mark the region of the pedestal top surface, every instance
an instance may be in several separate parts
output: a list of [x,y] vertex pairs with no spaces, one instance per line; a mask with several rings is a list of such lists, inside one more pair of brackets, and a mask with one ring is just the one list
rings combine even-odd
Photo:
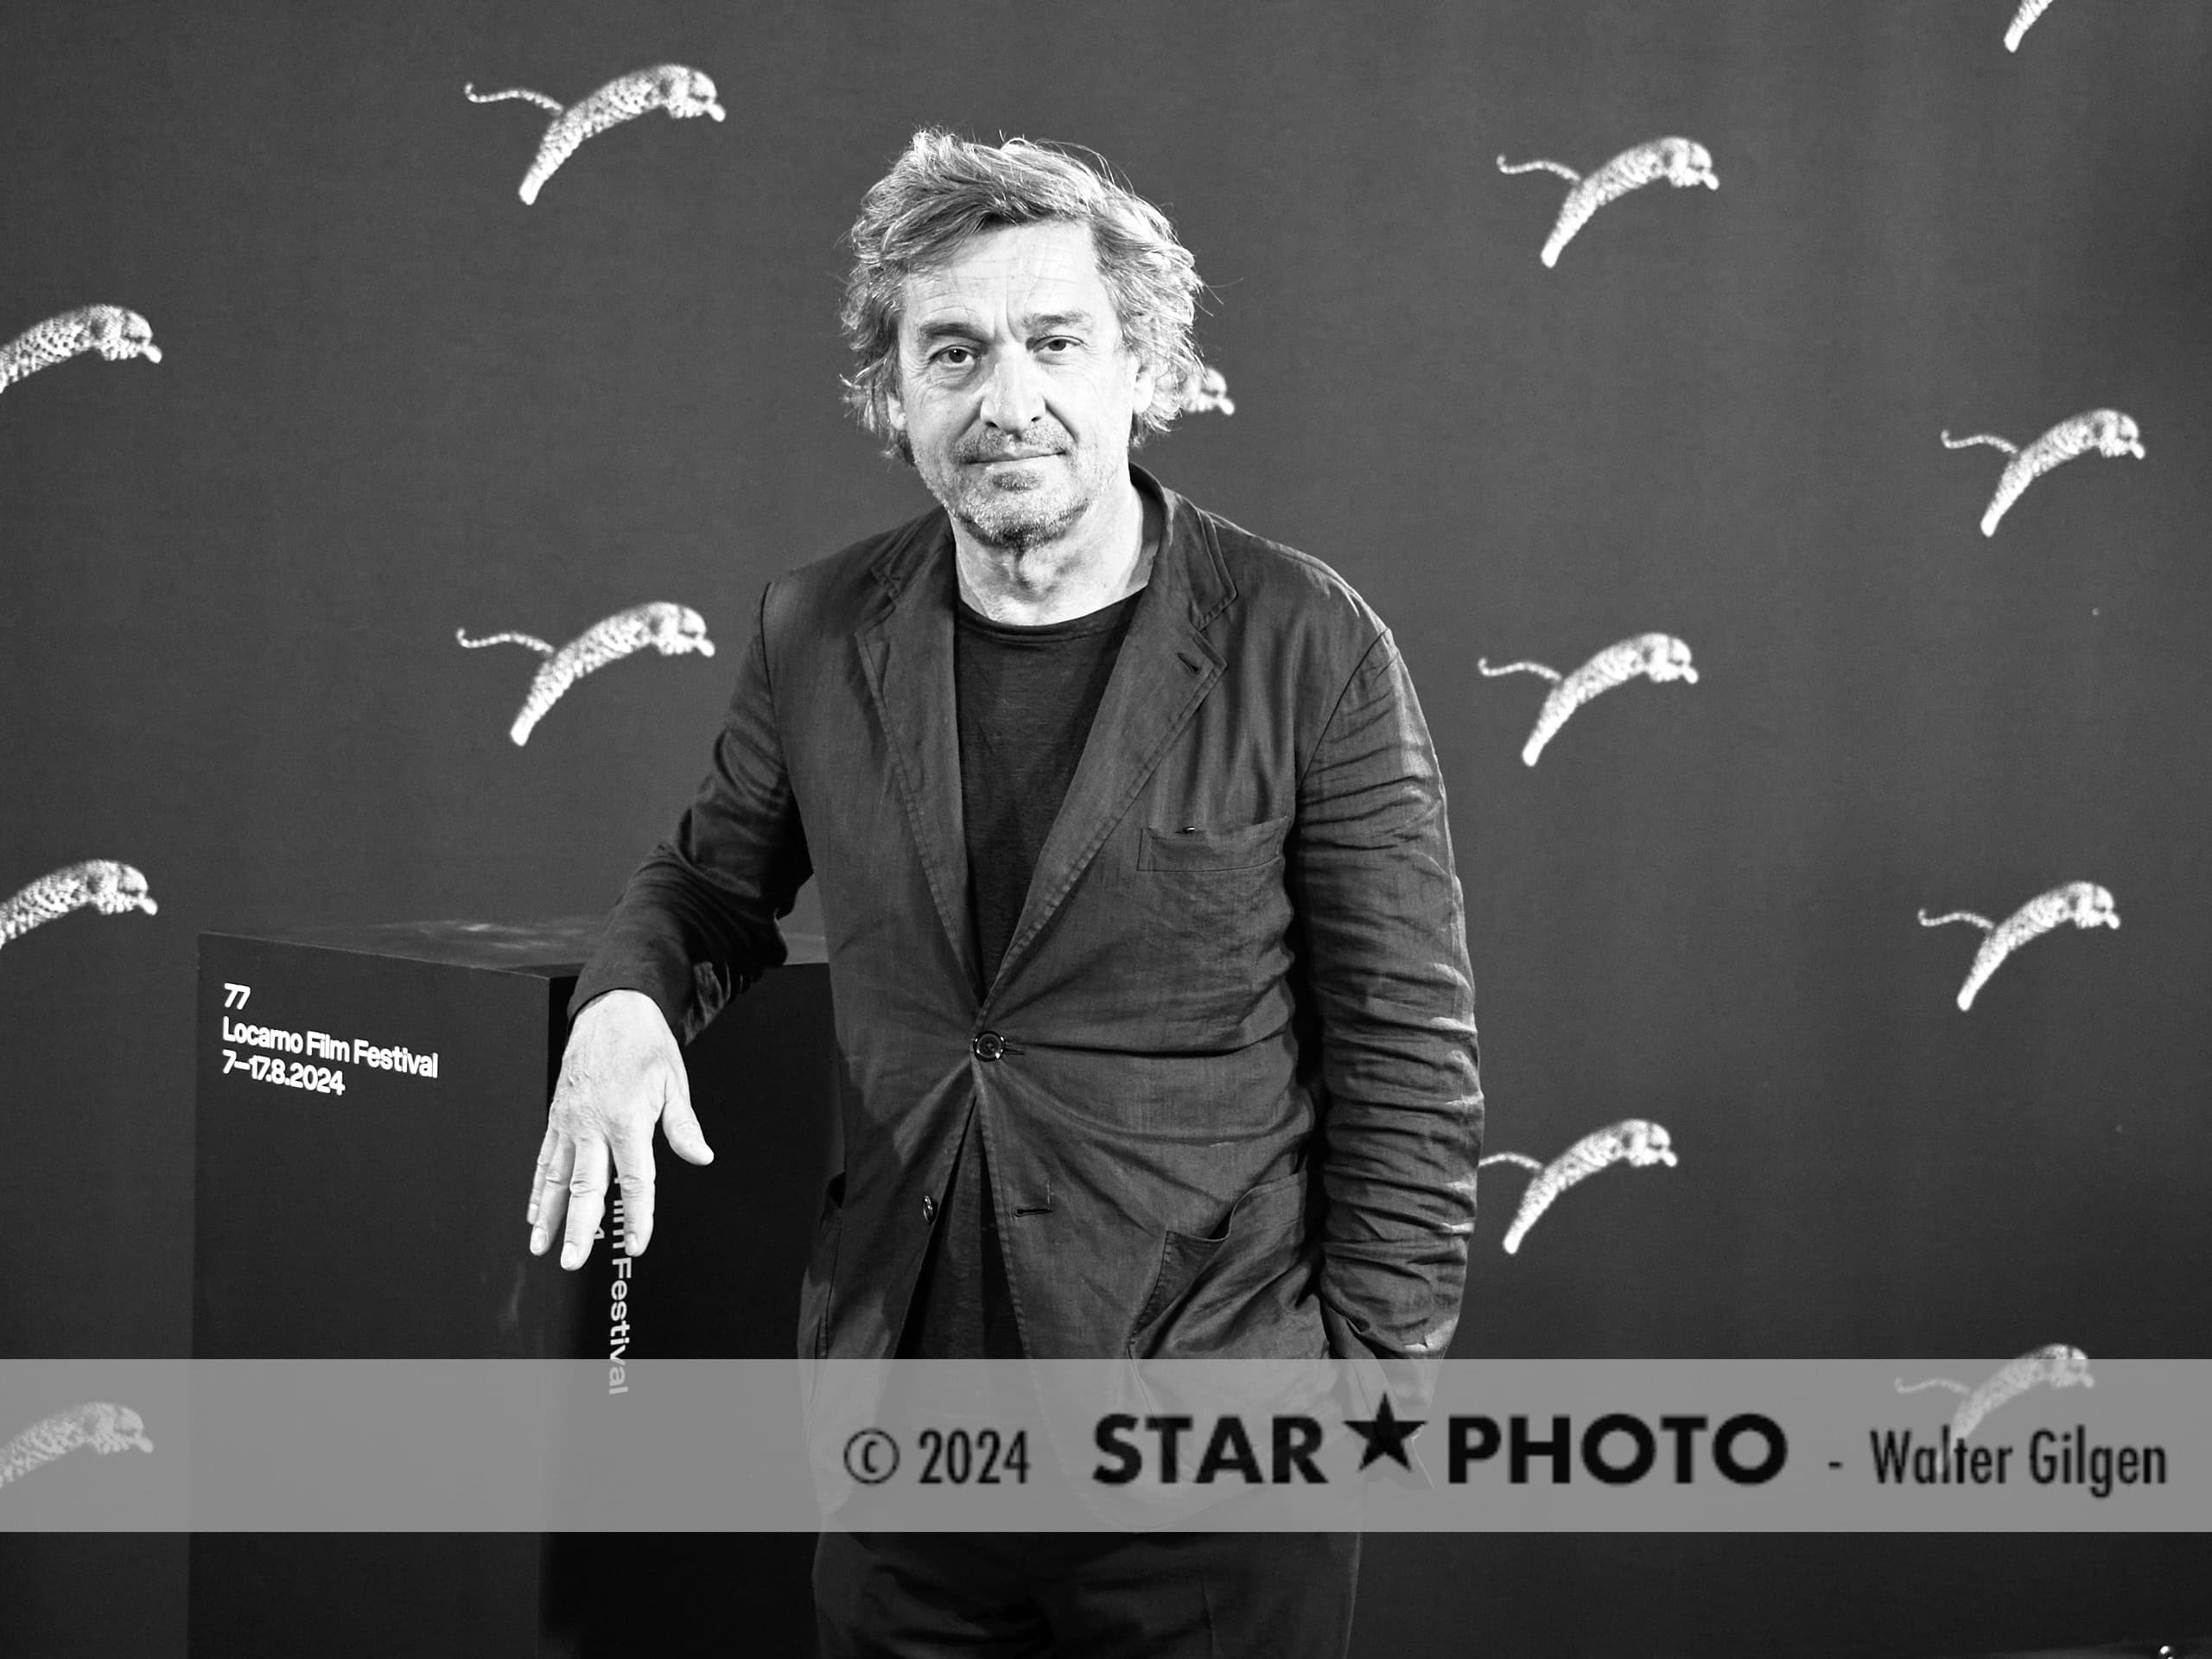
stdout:
[[[474,969],[553,975],[578,972],[598,943],[606,925],[604,914],[552,918],[518,923],[457,919],[210,931],[207,937],[242,938]],[[786,933],[789,963],[823,963],[827,957],[821,935]]]

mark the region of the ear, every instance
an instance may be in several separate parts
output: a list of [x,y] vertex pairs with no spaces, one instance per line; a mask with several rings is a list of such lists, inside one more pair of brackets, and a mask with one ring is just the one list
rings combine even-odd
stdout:
[[886,418],[893,431],[903,434],[906,429],[906,416],[899,394],[895,388],[887,388],[883,393],[883,408]]
[[1133,409],[1141,413],[1150,407],[1156,391],[1157,375],[1151,363],[1142,356],[1132,353],[1135,365],[1133,384]]

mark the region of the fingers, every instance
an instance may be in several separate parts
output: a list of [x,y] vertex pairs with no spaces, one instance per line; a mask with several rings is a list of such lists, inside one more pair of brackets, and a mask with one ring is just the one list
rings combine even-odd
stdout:
[[626,1214],[625,1241],[629,1255],[641,1255],[651,1243],[656,1212],[657,1174],[652,1149],[652,1122],[657,1116],[673,1151],[694,1164],[710,1163],[713,1156],[690,1103],[687,1073],[680,1062],[660,1068],[656,1080],[659,1097],[658,1111],[638,1124],[633,1135],[614,1147],[614,1160],[625,1195]]
[[525,1219],[533,1228],[538,1219],[547,1174],[557,1146],[558,1135],[549,1117],[549,1123],[536,1161]]
[[569,1198],[566,1232],[560,1262],[563,1268],[574,1270],[586,1260],[603,1215],[609,1158],[607,1145],[603,1140],[594,1137],[574,1141],[573,1171],[566,1185]]
[[653,1221],[656,1185],[656,1173],[652,1146],[652,1126],[649,1118],[639,1131],[613,1147],[613,1160],[623,1195],[620,1239],[628,1255],[641,1255],[649,1242]]
[[680,1059],[668,1068],[661,1114],[661,1125],[671,1150],[694,1165],[705,1165],[712,1162],[715,1154],[707,1143],[690,1100],[687,1072]]
[[575,1158],[575,1142],[568,1135],[550,1124],[541,1149],[528,1218],[531,1226],[530,1249],[534,1255],[544,1254],[555,1233],[562,1228],[568,1203],[568,1188]]

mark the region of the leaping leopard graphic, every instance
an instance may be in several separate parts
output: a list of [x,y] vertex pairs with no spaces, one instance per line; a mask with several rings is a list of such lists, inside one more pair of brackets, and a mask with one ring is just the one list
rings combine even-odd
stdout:
[[2032,481],[2062,462],[2093,451],[2105,456],[2145,458],[2139,424],[2129,416],[2112,409],[2092,410],[2062,422],[2023,449],[1994,435],[1979,434],[1955,440],[1946,429],[1939,435],[1944,445],[1955,449],[1980,444],[1999,448],[2010,457],[1980,524],[1985,537],[1993,537],[2000,519]]
[[146,878],[132,866],[106,860],[90,860],[65,867],[29,883],[0,906],[0,946],[14,941],[35,927],[87,905],[102,915],[118,915],[137,909],[153,915],[159,908],[149,891]]
[[1185,391],[1181,407],[1187,412],[1217,411],[1226,416],[1234,416],[1236,406],[1230,396],[1225,378],[1217,368],[1202,365],[1199,374]]
[[1518,1211],[1502,1243],[1506,1253],[1516,1253],[1525,1235],[1563,1191],[1613,1163],[1624,1161],[1635,1167],[1662,1163],[1671,1167],[1678,1162],[1667,1129],[1654,1122],[1632,1119],[1622,1121],[1584,1136],[1548,1166],[1520,1154],[1501,1153],[1482,1159],[1478,1168],[1500,1161],[1524,1166],[1535,1173],[1524,1192]]
[[105,1402],[90,1402],[50,1415],[0,1446],[0,1487],[78,1448],[87,1446],[101,1456],[133,1448],[151,1453],[154,1449],[139,1414],[128,1408]]
[[2031,899],[1999,925],[1974,912],[1958,912],[1931,917],[1923,907],[1917,914],[1922,925],[1933,927],[1962,921],[1978,926],[1986,935],[1955,1001],[1961,1012],[1969,1009],[1978,991],[2010,954],[2019,946],[2068,921],[2082,929],[2107,926],[2116,930],[2121,925],[2113,895],[2106,888],[2084,880],[2057,887]]
[[559,650],[533,636],[511,631],[474,639],[457,628],[458,643],[471,649],[504,643],[522,645],[547,658],[534,679],[509,734],[517,746],[524,744],[536,724],[575,682],[601,667],[649,646],[665,655],[695,653],[712,657],[715,649],[700,613],[686,607],[660,601],[632,607],[606,618]]
[[719,124],[726,118],[713,81],[704,73],[681,65],[665,64],[632,72],[608,83],[566,109],[548,95],[521,87],[486,94],[476,94],[472,82],[465,86],[465,96],[479,104],[515,99],[535,103],[555,115],[531,166],[518,188],[521,200],[533,204],[544,181],[588,139],[612,127],[658,108],[674,118],[682,119],[704,115]]
[[1703,145],[1681,137],[1664,137],[1634,147],[1618,155],[1586,177],[1559,162],[1541,159],[1510,165],[1503,156],[1497,156],[1498,170],[1510,175],[1542,169],[1566,178],[1572,186],[1540,257],[1545,267],[1554,267],[1563,248],[1599,209],[1629,192],[1662,180],[1677,188],[1701,186],[1717,190],[1719,185],[1711,155]]
[[2005,45],[2007,52],[2017,52],[2023,37],[2051,3],[2053,0],[2022,0],[2005,36]]
[[1699,677],[1688,645],[1677,638],[1652,632],[1615,643],[1565,677],[1542,664],[1523,661],[1493,668],[1482,658],[1477,664],[1482,675],[1493,677],[1516,672],[1534,673],[1552,682],[1554,687],[1539,712],[1536,722],[1521,755],[1526,766],[1534,766],[1544,747],[1574,711],[1593,697],[1641,675],[1657,683],[1678,680],[1694,683]]
[[35,372],[87,351],[96,351],[110,362],[141,357],[150,362],[160,363],[163,353],[152,340],[150,324],[141,315],[120,307],[96,303],[61,313],[32,326],[0,349],[0,391]]
[[1955,1414],[1950,1427],[1954,1441],[1964,1441],[1986,1414],[2039,1383],[2059,1389],[2075,1386],[2094,1387],[2094,1380],[2088,1372],[2088,1357],[2081,1350],[2063,1344],[2050,1344],[2033,1351],[2007,1363],[1979,1387],[1970,1390],[1965,1384],[1948,1378],[1932,1378],[1910,1385],[1897,1378],[1894,1384],[1898,1394],[1910,1394],[1931,1387],[1942,1387],[1965,1396]]

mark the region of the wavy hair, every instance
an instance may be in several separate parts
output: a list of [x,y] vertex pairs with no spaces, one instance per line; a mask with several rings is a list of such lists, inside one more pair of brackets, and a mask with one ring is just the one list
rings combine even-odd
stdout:
[[888,419],[887,403],[897,385],[899,303],[906,276],[946,260],[964,239],[994,229],[1055,220],[1088,225],[1101,277],[1113,300],[1124,345],[1154,372],[1154,397],[1135,414],[1132,445],[1168,428],[1204,372],[1192,340],[1200,284],[1191,253],[1179,242],[1166,217],[1114,176],[1103,158],[1017,137],[990,147],[938,129],[919,130],[887,175],[869,190],[849,235],[855,253],[841,311],[842,329],[859,366],[843,383],[847,402],[864,430],[885,443],[885,454],[912,463],[912,448]]

